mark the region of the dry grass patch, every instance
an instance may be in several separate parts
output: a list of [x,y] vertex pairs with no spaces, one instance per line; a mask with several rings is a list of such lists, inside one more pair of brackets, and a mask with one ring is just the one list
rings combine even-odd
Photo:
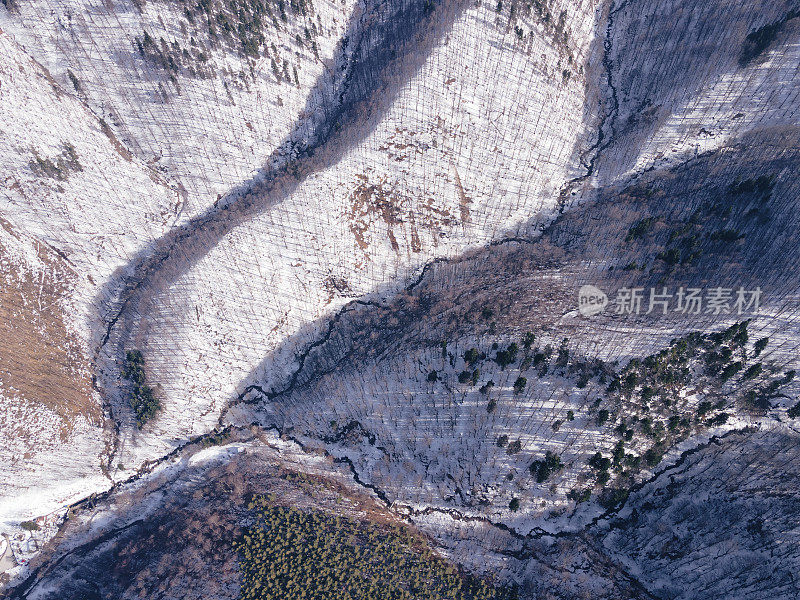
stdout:
[[[3,394],[21,404],[39,404],[56,413],[64,422],[61,433],[62,439],[67,439],[75,416],[83,415],[93,424],[100,424],[102,417],[101,407],[92,399],[89,365],[79,342],[66,326],[62,300],[70,294],[75,275],[65,260],[39,242],[34,241],[41,269],[37,272],[19,264],[12,256],[9,249],[0,244],[0,380]],[[0,220],[0,225],[21,243],[27,243],[8,223]]]

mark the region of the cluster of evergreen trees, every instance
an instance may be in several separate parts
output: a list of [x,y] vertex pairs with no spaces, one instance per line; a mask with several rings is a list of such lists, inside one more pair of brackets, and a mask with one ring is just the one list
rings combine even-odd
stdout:
[[[611,427],[619,438],[607,458],[599,450],[589,461],[594,484],[602,489],[614,480],[615,485],[623,485],[645,466],[652,468],[658,465],[669,448],[691,435],[695,428],[715,427],[724,424],[731,416],[724,410],[737,404],[746,410],[762,412],[771,406],[770,399],[780,396],[780,389],[794,380],[796,373],[792,369],[781,374],[775,365],[756,361],[770,344],[766,337],[752,341],[748,332],[749,319],[717,332],[694,332],[673,340],[667,348],[641,359],[634,359],[618,372],[600,360],[584,360],[570,356],[567,338],[561,341],[553,366],[560,375],[577,377],[576,387],[582,389],[592,380],[607,385],[603,398],[597,398],[592,409],[597,428]],[[481,361],[493,360],[503,369],[514,367],[518,360],[520,373],[533,366],[541,377],[550,370],[554,349],[549,344],[542,350],[532,347],[537,337],[529,331],[522,340],[522,348],[513,342],[503,349],[497,341],[492,346],[496,356],[492,359],[475,347],[463,352],[464,370],[457,376],[460,384],[478,385]],[[537,483],[544,483],[563,468],[560,457],[549,450],[544,457],[533,461],[528,468]],[[706,399],[694,409],[686,402],[684,393],[689,386],[706,387]],[[511,442],[507,433],[496,437],[496,445],[511,456],[522,451],[521,440]],[[603,489],[600,501],[612,504],[624,496],[625,488]],[[735,378],[739,385],[733,393],[711,400],[723,384]],[[593,488],[575,489],[567,495],[578,502],[588,500]],[[769,180],[737,184],[746,189],[768,190]],[[521,375],[514,382],[514,392],[519,395],[527,388],[528,380]],[[447,377],[444,373],[431,371],[427,380],[434,383]],[[800,419],[800,402],[789,409],[787,416]],[[450,365],[455,366],[456,356],[447,353],[447,344],[442,343],[443,357],[450,356]],[[493,413],[499,404],[496,398],[488,400],[487,412]],[[488,395],[495,384],[489,380],[479,391]],[[551,425],[556,433],[565,421],[557,418]],[[633,230],[637,236],[653,223],[646,223]],[[575,411],[567,410],[566,421],[575,421]],[[491,310],[483,316],[492,317]]]
[[561,469],[563,465],[559,456],[548,450],[544,459],[537,460],[532,462],[529,468],[531,475],[535,477],[537,483],[543,483],[554,473]]
[[[201,0],[190,3],[181,0],[184,16],[190,27],[182,25],[185,36],[191,28],[189,45],[184,47],[179,40],[166,40],[162,37],[156,39],[146,30],[135,41],[140,55],[166,71],[171,81],[177,85],[177,75],[182,71],[191,76],[205,78],[214,76],[213,62],[209,62],[211,49],[222,45],[249,59],[268,58],[277,81],[300,85],[296,66],[281,58],[275,43],[267,43],[267,30],[271,25],[277,31],[284,31],[297,19],[304,21],[298,27],[303,32],[294,34],[294,41],[298,46],[310,48],[315,57],[319,58],[316,38],[322,30],[322,24],[318,14],[315,21],[312,0],[214,0]],[[254,63],[250,61],[251,76],[255,77],[253,71]],[[243,70],[237,75],[241,78],[247,78]],[[202,32],[208,35],[197,35]]]
[[310,600],[359,600],[510,599],[516,597],[513,591],[494,587],[484,580],[463,573],[428,548],[424,538],[406,527],[366,523],[314,510],[303,510],[275,505],[267,498],[258,495],[248,507],[256,512],[256,522],[234,546],[240,557],[242,576],[241,600],[299,599]]
[[145,381],[144,358],[140,350],[128,350],[126,354],[126,360],[123,374],[133,385],[130,398],[130,402],[136,414],[137,426],[140,428],[161,409],[161,405],[152,387],[148,386]]
[[[602,487],[612,479],[611,469],[625,480],[646,464],[650,468],[657,466],[668,449],[691,434],[693,427],[715,427],[725,423],[730,415],[723,411],[737,402],[746,410],[763,410],[770,407],[769,399],[795,378],[795,371],[789,371],[768,381],[763,378],[767,371],[762,363],[756,362],[746,367],[747,362],[760,356],[769,343],[769,338],[761,338],[754,342],[752,352],[747,349],[750,338],[748,328],[750,321],[746,320],[714,333],[693,332],[671,342],[668,348],[640,360],[634,359],[612,381],[607,391],[621,400],[634,402],[641,414],[632,414],[629,407],[625,417],[619,418],[614,430],[619,437],[610,459],[597,452],[588,462]],[[718,402],[711,402],[712,394],[693,411],[681,401],[681,390],[704,381],[711,394],[737,375],[739,386],[727,401],[723,395]],[[626,452],[626,442],[636,442],[637,433],[652,440],[650,447],[637,453]],[[597,413],[598,426],[614,418],[606,409]]]

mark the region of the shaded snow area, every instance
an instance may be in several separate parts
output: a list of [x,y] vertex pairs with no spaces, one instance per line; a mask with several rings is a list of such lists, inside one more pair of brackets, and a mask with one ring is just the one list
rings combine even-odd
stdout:
[[[414,525],[449,561],[531,598],[796,598],[795,452],[799,420],[800,274],[798,262],[800,4],[796,1],[672,0],[206,0],[196,3],[173,0],[0,0],[0,584],[16,598],[238,597],[240,580],[230,543],[248,523],[246,482],[281,489],[287,502],[370,520]],[[182,531],[178,573],[167,554],[133,559],[173,531]],[[578,303],[581,288],[605,304],[591,316]],[[93,578],[117,561],[122,567],[92,587]],[[191,571],[225,571],[216,585]],[[690,289],[700,293],[696,311],[684,304]],[[624,300],[638,289],[640,306]]]

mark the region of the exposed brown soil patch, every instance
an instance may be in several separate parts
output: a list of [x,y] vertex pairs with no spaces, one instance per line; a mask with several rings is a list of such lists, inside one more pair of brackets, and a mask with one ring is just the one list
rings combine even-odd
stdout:
[[[41,404],[63,418],[62,438],[66,438],[77,415],[83,415],[96,425],[101,423],[101,408],[92,398],[88,362],[75,336],[67,329],[62,301],[70,292],[75,275],[64,260],[44,245],[35,242],[43,268],[37,273],[15,263],[8,249],[0,245],[0,378],[4,395],[25,403]],[[7,222],[0,219],[0,226],[26,244]]]
[[369,247],[368,232],[376,227],[381,220],[386,228],[386,234],[393,250],[399,254],[402,245],[416,253],[422,251],[422,243],[419,232],[420,227],[433,233],[434,243],[443,229],[456,225],[458,221],[447,209],[436,206],[433,198],[414,200],[398,195],[390,184],[383,177],[378,183],[372,183],[366,175],[357,175],[359,183],[351,195],[351,204],[349,212],[350,229],[359,248],[366,253]]

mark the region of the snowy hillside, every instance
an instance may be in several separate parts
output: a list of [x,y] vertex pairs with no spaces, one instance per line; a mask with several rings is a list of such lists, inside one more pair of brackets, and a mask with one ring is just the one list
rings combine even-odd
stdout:
[[[0,533],[8,534],[16,565],[0,577],[24,583],[15,597],[50,597],[91,554],[74,549],[133,519],[147,519],[175,491],[160,476],[219,479],[188,467],[210,447],[222,466],[240,452],[291,457],[291,471],[328,478],[424,531],[453,563],[515,588],[521,597],[721,597],[730,577],[758,597],[791,598],[796,554],[776,548],[791,543],[790,501],[761,499],[757,509],[739,498],[749,484],[725,489],[713,466],[753,446],[765,458],[752,475],[785,484],[768,447],[792,449],[799,414],[797,349],[800,344],[796,172],[800,162],[800,4],[792,1],[568,0],[276,0],[49,0],[35,3],[3,0],[0,9],[0,469]],[[688,498],[706,484],[717,514],[730,502],[744,515],[722,533],[704,529]],[[732,566],[711,565],[709,552],[745,536],[732,562],[753,564],[755,584]],[[583,312],[578,292],[605,295],[598,315]],[[130,511],[117,501],[140,485],[146,506]],[[709,575],[693,596],[682,591],[700,563]],[[689,549],[680,524],[694,519],[703,533]],[[768,576],[761,552],[778,552],[782,568]],[[647,542],[645,530],[662,517],[674,524]],[[776,523],[739,527],[773,511]],[[70,556],[61,572],[47,565],[56,555]],[[675,495],[651,503],[664,485]]]

